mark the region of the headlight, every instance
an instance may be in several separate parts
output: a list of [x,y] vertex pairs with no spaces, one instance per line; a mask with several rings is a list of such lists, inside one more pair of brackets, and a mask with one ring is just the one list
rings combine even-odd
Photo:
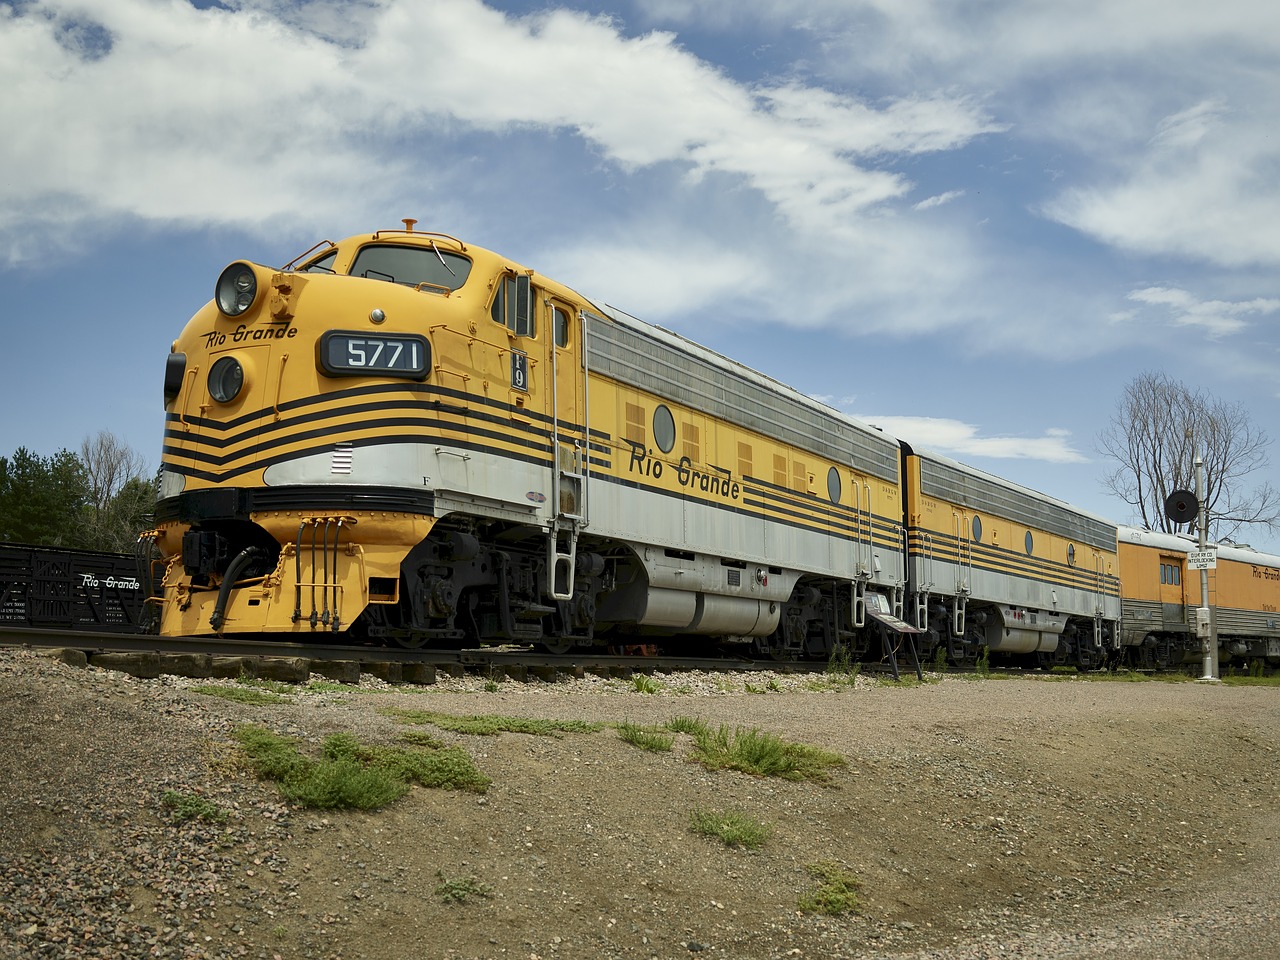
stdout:
[[211,368],[208,377],[208,390],[213,399],[221,403],[228,403],[234,400],[242,388],[244,380],[244,373],[241,364],[234,357],[224,356],[215,362]]
[[257,293],[257,280],[253,270],[247,263],[237,262],[226,268],[218,278],[215,294],[215,300],[220,311],[228,317],[238,316],[248,310],[253,303]]

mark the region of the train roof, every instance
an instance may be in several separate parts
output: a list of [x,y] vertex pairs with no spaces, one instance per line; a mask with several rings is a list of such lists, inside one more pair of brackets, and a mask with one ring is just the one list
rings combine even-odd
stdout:
[[909,452],[929,461],[942,464],[959,473],[978,478],[984,482],[1012,492],[1021,497],[1029,498],[1049,507],[1068,512],[1113,530],[1117,525],[1114,521],[1064,500],[961,462],[927,450],[915,449],[904,441],[904,445]]
[[671,330],[636,317],[616,307],[597,300],[590,300],[610,320],[643,333],[672,347],[742,379],[750,381],[773,393],[780,394],[817,412],[822,416],[837,419],[866,434],[885,439],[896,446],[899,442],[898,438],[884,430],[846,414],[772,377]]
[[[1174,534],[1121,524],[1118,528],[1118,539],[1122,542],[1154,547],[1171,552],[1186,553],[1199,549],[1197,538],[1184,534]],[[1210,543],[1209,546],[1215,548],[1220,559],[1226,559],[1255,565],[1280,568],[1280,556],[1264,553],[1249,546],[1227,543]]]

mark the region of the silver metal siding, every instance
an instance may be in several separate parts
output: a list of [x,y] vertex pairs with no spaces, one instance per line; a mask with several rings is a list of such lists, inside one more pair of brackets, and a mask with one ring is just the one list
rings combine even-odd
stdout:
[[899,447],[895,439],[877,434],[869,427],[859,428],[853,421],[789,395],[790,389],[781,384],[763,384],[735,370],[727,359],[722,367],[706,358],[682,349],[632,326],[586,315],[593,371],[741,427],[797,446],[841,465],[852,465],[858,470],[897,484],[899,473]]

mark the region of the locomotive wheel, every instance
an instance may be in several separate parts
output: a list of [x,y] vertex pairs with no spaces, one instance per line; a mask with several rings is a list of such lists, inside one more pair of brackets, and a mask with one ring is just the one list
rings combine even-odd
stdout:
[[549,638],[545,637],[535,644],[548,653],[555,655],[561,655],[566,654],[572,650],[576,645],[574,638],[570,637],[559,637]]
[[975,668],[977,661],[975,649],[970,645],[965,644],[962,639],[949,636],[947,642],[948,659],[957,669],[968,670]]

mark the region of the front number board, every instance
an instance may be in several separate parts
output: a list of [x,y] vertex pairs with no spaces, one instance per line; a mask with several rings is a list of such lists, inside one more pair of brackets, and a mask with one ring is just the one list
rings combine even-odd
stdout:
[[426,379],[430,364],[430,345],[424,336],[412,334],[398,335],[371,335],[349,331],[328,331],[320,338],[319,359],[321,369],[330,376],[389,376],[420,380]]

